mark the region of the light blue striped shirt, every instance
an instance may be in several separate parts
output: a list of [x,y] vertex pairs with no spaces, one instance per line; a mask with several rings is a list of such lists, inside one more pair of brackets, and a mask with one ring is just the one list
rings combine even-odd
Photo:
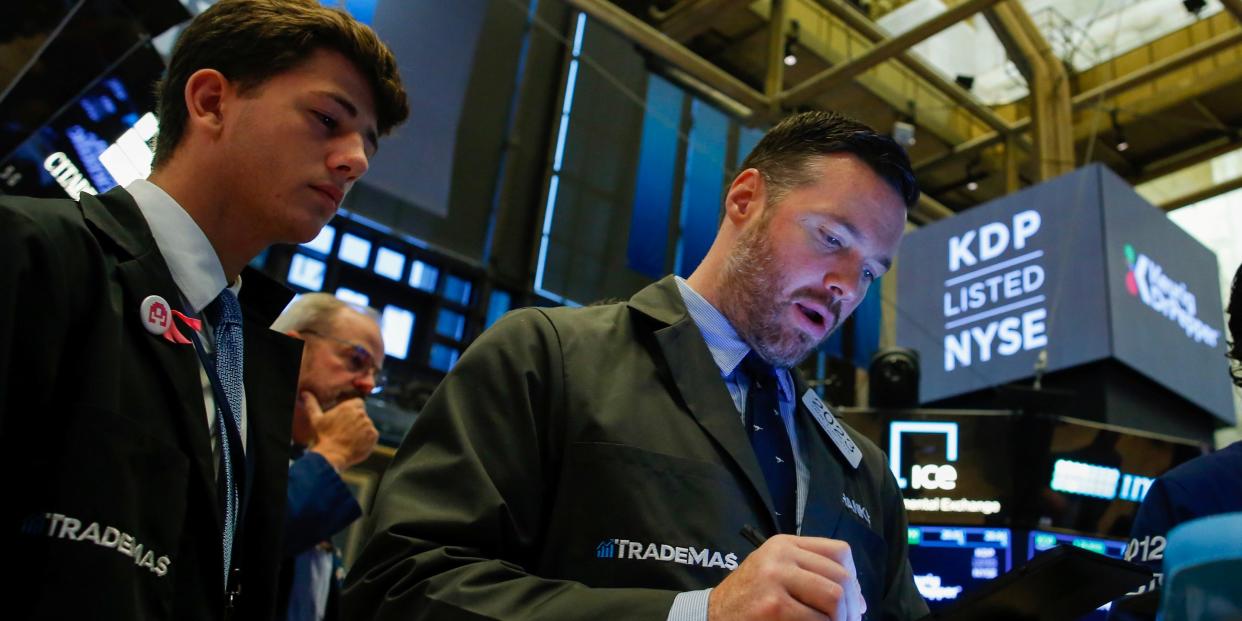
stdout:
[[[749,378],[737,368],[751,349],[740,337],[724,315],[680,277],[675,277],[676,283],[691,318],[698,327],[713,358],[720,370],[721,376],[739,413],[739,425],[744,419]],[[796,522],[800,531],[809,484],[809,471],[805,463],[794,420],[796,405],[793,380],[788,369],[777,368],[780,411],[794,449],[797,490],[797,511]],[[668,621],[706,621],[708,599],[711,589],[678,593],[668,615]]]

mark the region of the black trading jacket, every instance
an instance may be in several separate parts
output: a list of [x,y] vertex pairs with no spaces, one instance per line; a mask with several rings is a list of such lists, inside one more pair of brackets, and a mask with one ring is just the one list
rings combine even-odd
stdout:
[[[143,217],[130,195],[119,188],[97,197],[83,194],[80,201],[0,197],[0,323],[0,465],[8,482],[2,511],[5,560],[10,576],[0,587],[5,619],[212,619],[224,616],[222,529],[198,358],[192,345],[178,344],[147,332],[138,311],[144,297],[155,294],[176,305],[181,297]],[[291,294],[251,269],[242,290],[248,430],[247,507],[234,557],[242,589],[233,614],[242,619],[270,619],[274,604],[288,463],[289,431],[302,345],[268,328]]]

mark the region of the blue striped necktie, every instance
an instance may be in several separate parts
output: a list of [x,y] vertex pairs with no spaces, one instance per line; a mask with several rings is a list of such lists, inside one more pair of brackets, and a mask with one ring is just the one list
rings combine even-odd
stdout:
[[778,383],[774,368],[752,350],[743,360],[742,365],[750,380],[745,415],[745,422],[747,433],[772,497],[781,533],[796,534],[796,474],[791,441],[779,408]]
[[[206,317],[213,327],[215,339],[215,369],[221,390],[227,399],[227,410],[217,405],[216,410],[222,462],[224,523],[223,542],[224,580],[226,591],[233,549],[233,541],[238,522],[239,494],[237,478],[245,473],[234,471],[235,461],[244,464],[243,446],[231,446],[231,438],[240,439],[243,394],[243,341],[241,308],[234,293],[226,288],[205,310]],[[225,417],[226,411],[232,415]],[[237,457],[232,456],[235,450]]]

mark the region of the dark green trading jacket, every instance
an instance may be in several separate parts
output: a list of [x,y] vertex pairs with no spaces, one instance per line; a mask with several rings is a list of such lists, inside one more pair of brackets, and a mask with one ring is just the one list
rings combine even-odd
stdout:
[[[738,533],[748,523],[767,535],[777,530],[763,476],[721,375],[670,277],[639,292],[627,303],[578,309],[526,309],[509,314],[470,347],[427,404],[397,454],[378,491],[371,524],[374,533],[346,580],[344,619],[665,619],[677,592],[715,587],[754,547]],[[841,539],[850,542],[871,620],[905,621],[923,616],[927,610],[912,581],[902,499],[880,449],[850,430],[865,457],[855,471],[800,402],[806,386],[798,379],[797,423],[811,479],[801,534]]]

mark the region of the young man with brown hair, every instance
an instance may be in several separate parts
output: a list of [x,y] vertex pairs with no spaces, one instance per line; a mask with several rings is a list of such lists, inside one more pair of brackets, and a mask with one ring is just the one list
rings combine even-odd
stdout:
[[334,214],[345,192],[365,171],[380,137],[409,114],[393,55],[369,28],[312,0],[221,0],[194,20],[180,37],[159,93],[160,134],[151,179],[78,200],[0,199],[0,285],[10,296],[0,307],[0,461],[12,478],[3,508],[4,543],[16,577],[4,581],[5,618],[180,619],[271,618],[274,608],[288,465],[290,425],[301,350],[300,342],[267,329],[291,294],[245,265],[269,244],[310,241]]
[[906,154],[893,140],[838,114],[811,112],[794,115],[772,128],[754,149],[725,193],[723,222],[705,259],[688,279],[666,277],[624,302],[577,309],[525,309],[509,314],[472,344],[423,408],[381,483],[372,509],[373,535],[349,573],[342,607],[348,618],[418,620],[542,619],[761,620],[914,621],[928,612],[911,578],[903,500],[883,454],[874,444],[840,424],[792,369],[845,320],[891,263],[918,192]]

